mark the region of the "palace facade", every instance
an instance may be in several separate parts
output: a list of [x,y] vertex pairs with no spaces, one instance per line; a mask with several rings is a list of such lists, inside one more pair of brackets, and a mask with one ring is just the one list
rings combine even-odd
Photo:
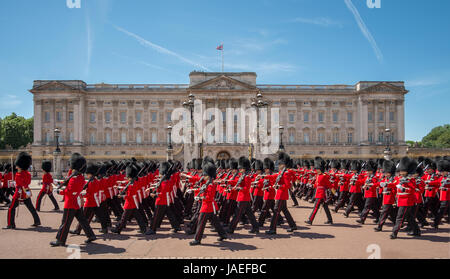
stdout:
[[[66,161],[72,152],[79,152],[91,159],[103,160],[133,157],[164,160],[167,154],[168,126],[172,124],[171,113],[176,108],[180,108],[192,93],[196,100],[201,100],[205,108],[217,108],[224,112],[229,108],[250,107],[258,92],[269,105],[269,109],[278,107],[280,111],[279,122],[284,127],[283,142],[286,151],[294,158],[310,158],[316,156],[344,158],[372,158],[381,157],[384,149],[389,144],[394,156],[398,157],[406,153],[404,113],[404,102],[407,91],[402,81],[362,81],[352,85],[291,85],[257,84],[257,74],[252,72],[191,72],[189,84],[88,84],[79,80],[35,80],[31,92],[34,96],[34,140],[32,151],[34,159],[51,157],[55,149],[55,127],[60,130],[59,140],[62,158]],[[249,152],[248,143],[233,143],[203,144],[203,154],[213,157],[238,157]],[[182,160],[187,157],[183,145],[174,145],[173,154],[175,159]]]

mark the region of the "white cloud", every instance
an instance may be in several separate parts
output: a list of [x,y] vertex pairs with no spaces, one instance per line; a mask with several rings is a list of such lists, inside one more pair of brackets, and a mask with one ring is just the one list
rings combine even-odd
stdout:
[[87,39],[86,37],[87,45],[86,47],[87,51],[87,60],[85,72],[86,76],[88,76],[90,72],[91,59],[92,57],[93,40],[90,21],[88,14],[86,17],[86,31]]
[[356,8],[353,4],[351,0],[344,0],[348,8],[352,13],[353,14],[358,25],[363,35],[364,35],[371,45],[379,62],[383,62],[383,55],[381,51],[378,47],[376,42],[371,33],[365,24]]
[[329,18],[324,17],[312,18],[296,17],[298,18],[293,19],[292,22],[296,22],[310,24],[317,25],[325,27],[336,26],[341,27],[343,26],[341,22],[335,21]]
[[207,68],[184,57],[179,54],[151,42],[135,34],[120,27],[113,25],[117,30],[135,39],[136,40],[142,45],[149,48],[153,49],[160,53],[168,55],[173,56],[184,62],[207,71],[211,70]]

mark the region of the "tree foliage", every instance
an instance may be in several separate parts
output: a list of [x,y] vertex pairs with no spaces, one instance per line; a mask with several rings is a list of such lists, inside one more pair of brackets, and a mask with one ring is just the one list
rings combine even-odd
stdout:
[[431,132],[422,139],[422,144],[424,147],[433,148],[450,148],[450,124],[446,124],[446,125],[435,127],[435,128],[431,130]]
[[0,120],[0,148],[3,149],[10,145],[14,149],[16,149],[27,146],[28,144],[33,142],[33,126],[34,120],[31,118],[27,119],[21,116],[17,116],[14,112],[10,115]]

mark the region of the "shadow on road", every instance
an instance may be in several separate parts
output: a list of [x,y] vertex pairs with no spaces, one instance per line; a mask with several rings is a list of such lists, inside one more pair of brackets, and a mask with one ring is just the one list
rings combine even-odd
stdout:
[[14,230],[21,231],[34,231],[39,232],[54,233],[58,231],[59,230],[54,228],[48,227],[44,227],[40,226],[38,227],[34,227],[25,229],[23,228],[17,228]]
[[222,250],[234,251],[249,250],[254,250],[258,249],[257,247],[253,245],[248,245],[243,243],[235,242],[223,241],[217,244],[202,244],[202,246],[206,246],[219,248]]
[[[363,226],[359,225],[354,224],[356,225],[341,223],[333,223],[332,225],[328,224],[314,225],[312,226],[320,226],[337,227],[354,228],[359,228]],[[374,225],[376,225],[375,223]]]
[[301,232],[296,232],[292,235],[302,238],[317,239],[334,238],[336,237],[333,235],[328,234],[324,234],[308,232],[303,233]]
[[109,245],[97,243],[94,242],[82,247],[81,248],[81,252],[87,253],[89,255],[109,254],[118,254],[125,253],[127,249],[121,248],[117,248]]

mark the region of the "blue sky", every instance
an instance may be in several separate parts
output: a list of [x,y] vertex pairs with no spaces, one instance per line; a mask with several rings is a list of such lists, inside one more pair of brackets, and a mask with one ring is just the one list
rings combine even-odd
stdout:
[[381,0],[381,8],[369,9],[365,0],[277,0],[219,1],[215,0],[165,1],[81,0],[81,8],[68,8],[65,0],[45,0],[39,1],[16,0],[0,2],[0,118],[13,112],[29,117],[33,115],[32,95],[28,91],[36,79],[80,79],[90,83],[188,83],[188,74],[193,70],[220,71],[219,53],[215,48],[223,41],[225,50],[225,71],[257,71],[259,84],[353,84],[361,80],[403,80],[410,91],[406,98],[406,140],[419,140],[435,126],[449,123],[450,91],[450,20],[448,16],[450,1]]

